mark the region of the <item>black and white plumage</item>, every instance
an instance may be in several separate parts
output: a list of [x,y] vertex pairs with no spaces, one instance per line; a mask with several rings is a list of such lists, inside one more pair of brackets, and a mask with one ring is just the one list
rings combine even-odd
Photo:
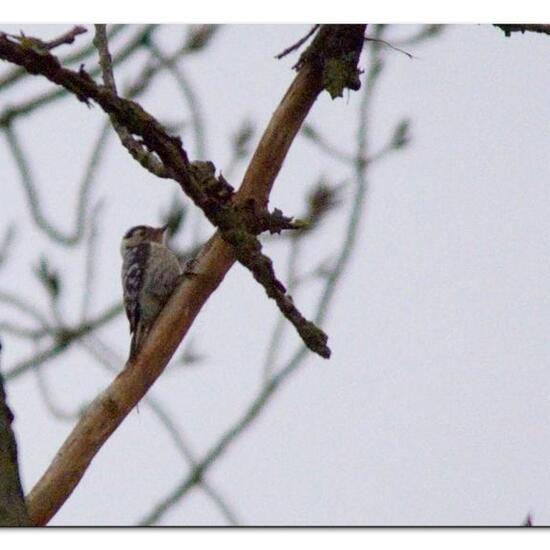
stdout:
[[152,325],[182,277],[183,271],[176,255],[165,245],[164,234],[166,227],[156,228],[141,225],[131,228],[123,237],[121,245],[121,254],[123,259],[122,272],[122,279],[124,304],[132,335],[132,341],[130,349],[130,358],[134,357],[145,339]]

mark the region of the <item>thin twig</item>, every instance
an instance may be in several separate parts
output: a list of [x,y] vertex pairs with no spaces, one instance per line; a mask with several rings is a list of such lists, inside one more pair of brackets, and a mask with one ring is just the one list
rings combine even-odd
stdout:
[[99,55],[99,62],[102,72],[103,81],[106,87],[108,87],[117,96],[117,89],[113,71],[111,55],[108,48],[108,42],[106,26],[105,24],[95,24],[95,34],[93,43],[97,50]]
[[365,41],[376,41],[382,44],[391,48],[392,49],[405,55],[410,59],[414,59],[415,57],[410,53],[398,47],[387,41],[381,39],[368,37],[365,37]]
[[240,161],[246,158],[250,153],[249,149],[254,135],[254,125],[246,118],[235,133],[232,138],[231,156],[224,168],[223,174],[228,180],[232,180],[236,169]]
[[69,412],[63,409],[55,402],[46,379],[45,369],[38,365],[34,372],[37,382],[37,387],[48,410],[54,418],[66,422],[73,422],[78,419],[82,410],[82,406],[73,412]]
[[108,323],[122,313],[123,307],[120,302],[109,308],[92,320],[73,329],[50,329],[47,331],[56,337],[54,343],[46,349],[37,353],[26,359],[22,360],[6,371],[5,378],[7,382],[18,377],[27,371],[59,355],[81,337],[92,332]]
[[74,232],[70,233],[66,233],[59,229],[50,221],[46,217],[41,208],[41,202],[30,164],[12,124],[4,127],[4,133],[12,156],[16,163],[20,178],[27,200],[32,217],[38,227],[51,239],[66,246],[74,246],[82,239],[83,229],[82,218],[85,210],[88,187],[85,183],[79,188],[77,212]]
[[77,35],[83,34],[87,32],[87,28],[80,26],[75,26],[70,30],[63,34],[57,38],[46,42],[46,46],[49,51],[63,44],[72,44],[75,40]]
[[80,316],[81,323],[85,323],[88,317],[90,302],[93,295],[93,285],[96,273],[97,255],[97,246],[99,227],[99,217],[103,202],[99,201],[92,209],[90,223],[90,227],[86,247],[85,275]]
[[13,244],[16,232],[16,227],[14,223],[11,223],[7,228],[2,239],[0,246],[0,267],[4,266],[8,258],[12,244]]
[[12,335],[16,337],[28,340],[37,340],[48,335],[45,331],[41,334],[37,335],[38,330],[34,328],[24,327],[12,322],[6,321],[0,321],[0,334],[4,333]]
[[41,203],[31,166],[13,127],[11,125],[4,128],[4,132],[13,157],[16,162],[31,214],[37,226],[51,239],[65,246],[75,246],[82,240],[86,226],[84,222],[90,193],[101,157],[105,148],[109,126],[105,125],[96,142],[83,178],[78,188],[77,204],[73,230],[66,233],[55,227],[41,210]]
[[37,309],[34,305],[32,305],[23,299],[15,295],[5,291],[0,291],[0,301],[15,308],[21,312],[29,316],[36,321],[44,328],[48,329],[50,326],[49,322],[44,314]]
[[[135,160],[151,173],[161,178],[167,178],[169,176],[162,162],[160,161],[132,136],[129,130],[114,117],[111,116],[111,122],[121,142]],[[116,83],[114,77],[111,56],[108,47],[106,25],[102,24],[96,24],[94,42],[99,54],[99,62],[102,69],[103,79],[105,85],[116,97],[117,93]]]
[[294,44],[287,48],[282,52],[275,56],[276,59],[281,59],[293,51],[298,49],[317,31],[320,26],[319,24],[314,24],[308,33]]
[[312,125],[304,125],[301,135],[313,143],[323,152],[329,155],[336,160],[348,165],[352,164],[355,159],[352,155],[342,151],[332,144],[330,144]]
[[6,34],[6,35],[18,41],[23,45],[36,51],[39,53],[46,53],[63,44],[69,44],[73,42],[77,36],[87,32],[87,28],[80,26],[75,26],[71,30],[64,33],[59,37],[50,41],[44,41],[38,38],[32,37],[28,37],[21,31],[20,35]]
[[188,105],[191,118],[191,122],[194,133],[194,138],[196,153],[194,157],[200,160],[204,160],[208,158],[206,144],[206,139],[204,117],[202,108],[198,96],[195,92],[191,83],[180,66],[178,66],[177,58],[164,55],[152,40],[148,42],[148,48],[164,69],[167,69],[173,77],[177,84]]

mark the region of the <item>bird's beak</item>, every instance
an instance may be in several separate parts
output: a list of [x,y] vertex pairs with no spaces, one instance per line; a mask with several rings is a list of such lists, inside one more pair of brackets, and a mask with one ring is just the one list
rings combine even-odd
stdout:
[[165,233],[169,226],[169,224],[166,224],[156,229],[156,236],[158,240],[158,242],[162,243],[165,239]]

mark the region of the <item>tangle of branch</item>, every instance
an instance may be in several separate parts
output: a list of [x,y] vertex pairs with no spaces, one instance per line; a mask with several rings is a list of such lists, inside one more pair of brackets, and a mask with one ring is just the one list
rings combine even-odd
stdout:
[[[140,136],[145,146],[159,157],[170,177],[179,183],[187,195],[202,209],[209,220],[222,230],[222,237],[230,242],[235,248],[235,255],[264,287],[268,296],[274,299],[282,312],[296,328],[306,344],[311,350],[327,358],[330,354],[325,333],[302,316],[273,274],[269,259],[262,254],[259,243],[252,246],[253,235],[238,214],[240,205],[257,205],[260,214],[267,204],[267,194],[261,197],[247,196],[249,183],[245,174],[241,191],[235,198],[235,205],[220,202],[204,185],[204,173],[193,171],[179,137],[168,136],[158,121],[136,103],[119,97],[107,86],[98,86],[84,70],[75,72],[62,67],[54,56],[27,48],[11,41],[7,35],[0,33],[0,57],[23,66],[33,74],[41,74],[53,82],[62,86],[76,95],[78,99],[88,104],[92,100],[100,105],[113,121],[126,128],[129,133]],[[333,91],[336,87],[340,90],[349,84],[356,88],[355,80],[357,69],[343,71],[341,63],[357,63],[363,40],[344,40],[339,48],[340,41],[326,31],[320,33],[311,47],[310,62],[300,61],[303,66],[309,66],[317,77],[315,97],[324,89],[319,77],[326,79],[332,96],[342,95]],[[265,174],[255,173],[254,185],[260,192],[264,183],[269,181],[269,190],[281,166],[289,146],[289,142],[282,157],[277,158],[270,152],[262,151]],[[329,54],[325,61],[320,53],[327,42]],[[337,77],[331,78],[329,68],[336,63]],[[302,122],[303,118],[299,117],[289,125],[291,129]],[[351,57],[347,48],[353,47],[359,50]],[[351,33],[357,33],[357,27],[364,31],[363,26],[352,26]],[[221,176],[218,180],[219,186],[227,186]],[[336,34],[346,36],[344,31],[338,30]],[[216,184],[214,191],[219,192]]]
[[[28,496],[29,511],[34,524],[46,524],[74,489],[97,451],[159,376],[208,297],[217,287],[240,253],[227,243],[222,232],[211,239],[203,249],[193,270],[199,275],[188,280],[178,288],[161,314],[136,361],[129,364],[113,382],[91,405],[64,444],[49,468]],[[235,208],[253,204],[260,213],[266,207],[271,189],[288,150],[304,119],[321,91],[326,88],[333,97],[341,96],[344,88],[359,89],[357,62],[362,48],[365,25],[329,25],[321,28],[315,40],[300,61],[298,74],[273,116],[252,159],[240,189],[234,200]],[[95,101],[116,121],[141,138],[148,149],[159,157],[170,174],[215,225],[227,227],[227,216],[235,213],[235,209],[223,209],[190,175],[190,164],[178,138],[168,136],[159,123],[136,103],[121,99],[107,87],[98,86],[84,70],[76,72],[63,68],[55,57],[48,54],[40,54],[12,41],[5,35],[0,35],[0,57],[24,67],[33,74],[40,74],[73,93],[83,102]],[[314,329],[307,325],[306,336],[311,337]],[[318,333],[313,335],[313,342],[323,333],[317,329]]]
[[[139,523],[144,526],[156,524],[166,512],[193,488],[228,447],[243,431],[255,421],[279,389],[300,367],[307,356],[305,347],[300,346],[285,365],[276,373],[267,372],[273,359],[268,355],[264,366],[265,382],[255,398],[240,417],[230,426],[209,450],[202,459]],[[319,323],[324,319],[338,284],[350,259],[356,240],[367,194],[367,173],[370,163],[364,163],[364,157],[368,149],[367,138],[368,118],[371,99],[383,65],[379,55],[379,43],[373,43],[372,51],[373,55],[359,111],[358,136],[352,167],[355,181],[355,189],[352,201],[353,206],[344,237],[334,264],[329,273],[317,305],[315,321]],[[377,30],[381,33],[381,27],[377,26]]]

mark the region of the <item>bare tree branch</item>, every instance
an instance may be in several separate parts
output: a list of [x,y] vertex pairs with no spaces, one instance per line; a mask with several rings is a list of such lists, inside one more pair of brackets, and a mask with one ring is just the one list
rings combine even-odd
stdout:
[[[30,75],[27,71],[20,67],[16,67],[6,72],[3,76],[0,76],[0,91],[4,91],[16,83],[23,78]],[[95,46],[88,44],[76,51],[69,54],[62,59],[62,65],[68,65],[74,63],[80,62],[96,52]],[[116,37],[127,26],[122,24],[112,25],[112,26],[108,33],[108,38],[111,39]]]
[[280,53],[275,56],[276,59],[281,59],[286,56],[290,53],[298,49],[318,30],[320,25],[315,23],[305,36],[300,39],[295,43]]
[[544,34],[550,34],[550,24],[495,24],[493,25],[499,28],[504,32],[506,37],[510,37],[513,32],[521,32],[522,34],[526,32],[532,32]]
[[35,332],[34,337],[37,338],[42,334],[48,334],[54,337],[54,342],[50,347],[33,355],[27,359],[22,360],[6,372],[5,377],[6,381],[10,381],[20,376],[27,371],[59,355],[80,338],[103,326],[121,314],[123,310],[122,303],[117,303],[109,308],[92,320],[82,324],[75,328],[55,327],[48,327]]
[[396,51],[405,55],[406,56],[411,60],[415,58],[415,56],[408,52],[404,50],[385,40],[368,37],[365,37],[365,41],[375,41],[377,40],[382,44]]
[[29,303],[25,300],[5,291],[0,291],[0,302],[4,303],[13,307],[33,319],[44,328],[48,330],[49,326],[49,322],[44,314],[33,305]]
[[76,410],[68,411],[58,404],[48,383],[46,374],[43,365],[37,365],[33,372],[36,378],[37,383],[37,387],[41,395],[43,401],[46,407],[52,416],[58,420],[66,422],[73,422],[78,419],[82,411],[82,407],[78,407]]
[[14,223],[9,224],[1,241],[0,246],[0,268],[4,265],[7,259],[10,252],[11,247],[14,241],[16,232],[16,227]]
[[0,527],[15,526],[30,526],[31,523],[26,506],[19,473],[16,441],[11,426],[14,417],[7,404],[2,375],[0,370]]
[[329,155],[333,158],[348,165],[354,161],[353,155],[346,153],[327,141],[312,125],[304,124],[301,135],[313,143],[323,152]]
[[[52,222],[47,219],[41,208],[41,202],[37,192],[37,188],[31,168],[19,139],[12,125],[4,127],[4,133],[12,155],[17,165],[21,182],[25,191],[30,212],[34,221],[41,230],[53,240],[67,246],[73,246],[79,243],[82,238],[84,227],[83,219],[86,213],[87,200],[90,187],[91,179],[88,178],[84,179],[80,186],[77,201],[77,210],[75,219],[73,232],[66,233],[54,226]],[[103,145],[99,144],[98,149]]]
[[[17,105],[5,108],[0,114],[0,128],[10,124],[17,118],[31,114],[36,110],[68,95],[68,90],[63,88],[57,88],[57,89],[37,95]],[[133,56],[137,51],[141,49],[148,38],[159,25],[151,24],[153,25],[146,25],[135,34],[113,58],[113,65],[121,64]],[[101,71],[100,67],[96,66],[88,73],[92,77],[99,75]],[[20,66],[28,75],[33,73]]]
[[93,286],[96,274],[97,252],[97,245],[99,229],[99,225],[98,221],[103,202],[99,201],[92,209],[89,232],[86,245],[85,276],[81,307],[80,318],[81,323],[85,323],[88,317],[88,312],[93,294]]
[[194,142],[196,150],[196,158],[203,160],[207,158],[205,128],[204,118],[201,105],[198,97],[182,69],[177,64],[178,59],[173,57],[169,57],[162,53],[152,40],[148,44],[148,48],[161,65],[164,68],[170,72],[177,84],[188,105],[191,118],[191,122],[194,133]]
[[[135,160],[147,170],[158,177],[163,178],[169,177],[167,172],[161,161],[160,161],[132,136],[128,129],[114,117],[111,117],[112,124],[121,142]],[[103,79],[105,86],[115,95],[117,95],[117,89],[114,77],[111,56],[108,47],[106,25],[102,24],[96,24],[94,42],[99,54],[99,62],[102,69]]]
[[[75,26],[70,30],[64,33],[58,37],[50,41],[44,42],[40,41],[40,46],[49,51],[56,48],[61,45],[66,44],[72,44],[75,40],[78,35],[83,34],[87,32],[87,28],[80,26]],[[23,36],[23,33],[20,34]]]

